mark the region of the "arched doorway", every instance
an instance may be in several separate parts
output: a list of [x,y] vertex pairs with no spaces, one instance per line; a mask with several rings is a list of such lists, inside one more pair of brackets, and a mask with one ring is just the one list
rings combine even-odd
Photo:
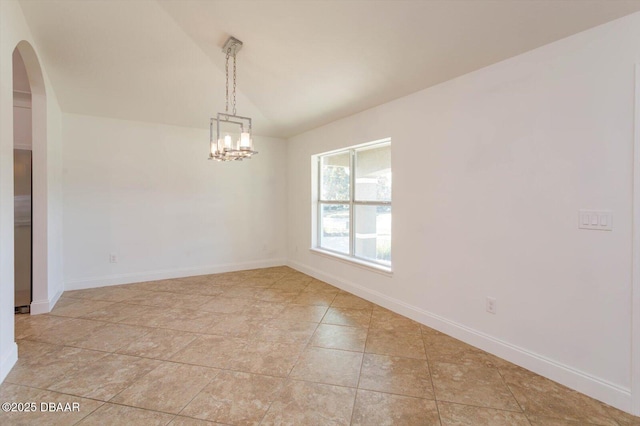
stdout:
[[[27,81],[17,81],[23,86],[17,86],[14,80],[14,106],[16,99],[30,97],[31,139],[31,162],[32,166],[31,195],[31,296],[30,310],[32,314],[49,312],[51,295],[49,294],[48,271],[49,252],[48,246],[47,161],[47,115],[46,94],[43,74],[36,54],[32,46],[25,40],[18,43],[13,53],[13,59],[19,58],[24,66],[23,69],[27,76]],[[18,118],[14,113],[14,129]],[[14,138],[14,144],[22,142]],[[27,82],[29,90],[24,90]],[[16,90],[28,93],[17,93]]]
[[13,64],[13,127],[14,142],[13,147],[14,205],[14,304],[16,313],[29,313],[32,300],[32,203],[31,197],[32,189],[32,129],[31,90],[25,66],[19,51],[15,49],[12,56]]

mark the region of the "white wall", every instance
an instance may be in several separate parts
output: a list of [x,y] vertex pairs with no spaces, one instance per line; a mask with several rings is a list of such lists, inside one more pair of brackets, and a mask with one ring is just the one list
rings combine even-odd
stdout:
[[[208,160],[208,130],[187,128],[70,114],[63,114],[64,153],[64,269],[66,290],[171,277],[202,274],[283,264],[285,260],[286,242],[284,233],[286,213],[286,142],[278,139],[255,137],[255,144],[259,153],[254,159],[231,163],[219,163]],[[110,253],[118,257],[117,263],[110,263]]]
[[[14,340],[14,295],[13,184],[13,102],[12,53],[19,42],[25,40],[34,48],[37,55],[37,49],[18,3],[13,0],[1,0],[0,5],[0,382],[4,378],[16,361],[17,349]],[[38,259],[42,259],[42,267],[34,265],[34,299],[40,302],[39,306],[44,312],[50,308],[62,292],[62,266],[60,250],[51,257],[47,252],[58,247],[60,243],[62,216],[60,200],[61,190],[60,172],[61,168],[60,146],[59,107],[45,70],[43,74],[37,84],[43,96],[46,90],[46,98],[33,99],[33,104],[38,106],[39,121],[41,125],[34,127],[34,221],[38,219],[42,234],[34,237],[34,251],[38,251]],[[33,70],[31,61],[26,68]],[[35,55],[29,59],[36,60]]]
[[[631,269],[634,64],[640,60],[640,14],[636,14],[292,138],[288,150],[289,220],[288,254],[291,265],[623,409],[631,411]],[[393,194],[393,277],[389,277],[309,252],[311,237],[311,155],[386,137],[392,138]],[[578,230],[578,209],[612,209],[614,228],[612,232]],[[497,315],[485,313],[486,296],[497,298]]]
[[[47,132],[46,157],[38,159],[38,140],[34,138],[33,160],[34,188],[33,198],[34,220],[34,225],[37,226],[38,204],[38,199],[46,201],[46,239],[42,240],[42,246],[46,245],[46,278],[48,285],[46,294],[39,291],[43,288],[37,284],[37,268],[34,267],[34,285],[32,297],[34,301],[31,306],[31,314],[48,312],[52,309],[64,290],[63,259],[63,171],[62,166],[63,158],[62,154],[63,144],[61,123],[62,115],[53,90],[47,90],[46,109]],[[39,249],[38,230],[34,227],[33,231],[34,235],[34,251]],[[42,162],[46,162],[46,176],[42,177],[40,185],[38,185],[38,174],[43,171]],[[37,192],[38,186],[43,186],[43,181],[46,181],[46,193],[39,197]],[[34,252],[34,262],[37,262],[37,252]],[[34,109],[34,120],[38,112]],[[47,88],[52,87],[48,83]]]

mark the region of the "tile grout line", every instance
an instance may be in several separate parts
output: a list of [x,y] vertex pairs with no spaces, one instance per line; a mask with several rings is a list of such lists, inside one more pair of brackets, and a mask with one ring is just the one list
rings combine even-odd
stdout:
[[[213,378],[208,381],[205,385],[201,387],[199,391],[195,393],[193,397],[184,405],[176,415],[176,417],[179,416],[183,416],[181,413],[183,412],[185,408],[191,404],[204,390],[206,388],[212,383],[214,382],[216,378],[220,375],[221,372],[226,371],[222,369],[218,369],[218,372],[215,374]],[[185,415],[184,417],[194,418],[197,419],[197,418],[191,416],[187,416]]]
[[496,367],[495,367],[499,374],[503,383],[509,391],[509,392],[518,405],[522,413],[530,425],[532,424],[528,414],[527,413],[518,399],[513,392],[511,388],[507,382],[503,373],[500,368],[496,365]]
[[420,327],[420,337],[422,341],[424,352],[425,350],[425,358],[427,366],[427,369],[429,373],[429,377],[433,394],[434,400],[436,407],[436,412],[438,416],[438,420],[442,426],[442,417],[440,413],[440,409],[434,383],[433,382],[433,375],[431,369],[431,365],[428,354],[427,347],[424,337],[424,332],[422,324]]
[[367,342],[369,338],[369,332],[371,324],[373,313],[373,309],[372,309],[369,317],[369,321],[367,329],[367,335],[363,349],[361,363],[358,376],[358,380],[356,384],[354,400],[352,407],[350,419],[350,425],[352,425],[354,421],[355,411],[356,406],[358,397],[358,393],[360,389],[360,384],[364,362],[364,358],[366,354],[366,350]]

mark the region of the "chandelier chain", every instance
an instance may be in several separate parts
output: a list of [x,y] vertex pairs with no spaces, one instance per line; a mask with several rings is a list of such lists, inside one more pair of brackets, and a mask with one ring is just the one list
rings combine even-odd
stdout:
[[226,101],[225,108],[225,112],[228,113],[229,109],[229,59],[231,50],[232,49],[228,48],[226,54],[226,63],[225,67],[226,83],[226,91],[225,95]]
[[236,115],[236,55],[234,50],[233,59],[233,109],[233,115]]

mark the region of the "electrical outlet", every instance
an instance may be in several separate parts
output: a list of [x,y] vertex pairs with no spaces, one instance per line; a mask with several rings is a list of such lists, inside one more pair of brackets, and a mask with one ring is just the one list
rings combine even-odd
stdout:
[[109,258],[110,263],[117,263],[118,261],[117,255],[115,254],[111,254],[110,253]]
[[492,314],[496,314],[496,299],[492,297],[487,297],[486,300],[486,310],[487,312]]

